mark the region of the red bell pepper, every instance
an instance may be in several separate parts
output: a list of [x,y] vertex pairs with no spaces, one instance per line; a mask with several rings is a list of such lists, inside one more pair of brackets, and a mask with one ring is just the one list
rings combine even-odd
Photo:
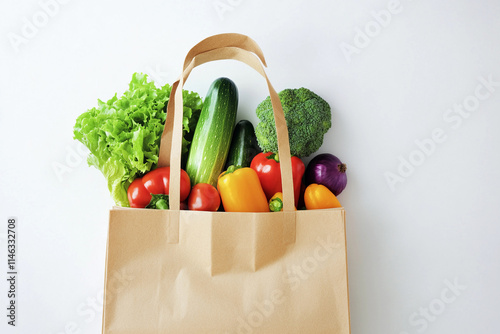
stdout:
[[[130,207],[135,208],[142,208],[149,207],[161,209],[168,209],[169,180],[170,176],[170,167],[162,167],[151,171],[146,174],[141,178],[135,179],[130,185],[127,192]],[[189,194],[191,186],[189,176],[185,171],[181,169],[180,200],[181,202],[186,200]]]
[[[264,191],[268,200],[275,194],[282,191],[281,173],[278,154],[270,152],[257,154],[253,159],[250,167],[256,171]],[[305,170],[305,165],[299,157],[292,156],[291,160],[294,191],[295,206],[297,205],[299,199],[302,180]]]

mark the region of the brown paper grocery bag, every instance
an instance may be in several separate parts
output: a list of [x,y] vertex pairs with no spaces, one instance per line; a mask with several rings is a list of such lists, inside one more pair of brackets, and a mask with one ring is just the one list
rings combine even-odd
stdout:
[[[329,333],[350,334],[344,209],[294,211],[292,178],[287,128],[280,102],[261,65],[266,63],[261,51],[254,41],[244,35],[224,34],[207,38],[191,49],[186,58],[183,73],[173,86],[160,148],[159,166],[171,166],[170,210],[114,208],[110,211],[109,233],[107,249],[103,333],[117,334],[142,333]],[[221,59],[235,59],[246,63],[256,70],[266,79],[274,109],[282,174],[284,212],[256,213],[202,212],[179,210],[182,115],[182,86],[193,68],[206,62]]]

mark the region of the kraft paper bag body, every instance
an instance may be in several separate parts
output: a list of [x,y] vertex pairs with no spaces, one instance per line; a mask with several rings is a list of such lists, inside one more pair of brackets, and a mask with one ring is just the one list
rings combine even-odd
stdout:
[[[293,187],[287,129],[279,99],[262,68],[265,61],[260,49],[254,41],[243,35],[233,34],[211,36],[197,45],[187,54],[183,73],[174,84],[168,106],[165,130],[162,136],[158,166],[170,166],[170,210],[131,209],[114,207],[110,212],[109,229],[106,260],[103,332],[111,334],[152,333],[350,333],[345,225],[344,208],[295,211],[293,204]],[[236,59],[249,65],[260,73],[267,81],[274,109],[281,166],[284,201],[284,212],[255,213],[179,211],[180,157],[182,125],[182,86],[193,68],[207,62],[221,59]]]

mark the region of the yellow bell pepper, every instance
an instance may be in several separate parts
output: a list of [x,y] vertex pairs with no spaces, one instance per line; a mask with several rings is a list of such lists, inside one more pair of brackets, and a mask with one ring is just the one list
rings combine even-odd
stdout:
[[261,185],[257,173],[250,167],[242,168],[230,166],[227,171],[221,174],[218,179],[217,187],[220,194],[223,205],[226,212],[269,212],[269,208],[266,196]]
[[283,197],[282,192],[276,192],[269,201],[269,208],[271,212],[278,212],[283,211]]
[[315,184],[310,184],[306,189],[304,195],[304,200],[306,207],[306,209],[311,210],[318,209],[337,208],[342,206],[336,197],[328,188],[323,185]]

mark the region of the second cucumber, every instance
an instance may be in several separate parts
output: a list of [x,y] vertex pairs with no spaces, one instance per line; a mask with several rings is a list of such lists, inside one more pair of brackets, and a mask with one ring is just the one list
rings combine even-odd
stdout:
[[233,130],[235,125],[238,102],[238,93],[237,88],[233,81],[227,78],[218,78],[211,85],[206,96],[194,134],[190,149],[186,167],[186,171],[189,176],[193,186],[198,183],[206,183],[216,186],[218,177],[223,170],[230,146]]
[[257,141],[254,129],[252,123],[246,120],[241,120],[236,125],[233,132],[231,145],[224,170],[228,169],[231,165],[243,167],[250,167],[252,159],[261,151]]

